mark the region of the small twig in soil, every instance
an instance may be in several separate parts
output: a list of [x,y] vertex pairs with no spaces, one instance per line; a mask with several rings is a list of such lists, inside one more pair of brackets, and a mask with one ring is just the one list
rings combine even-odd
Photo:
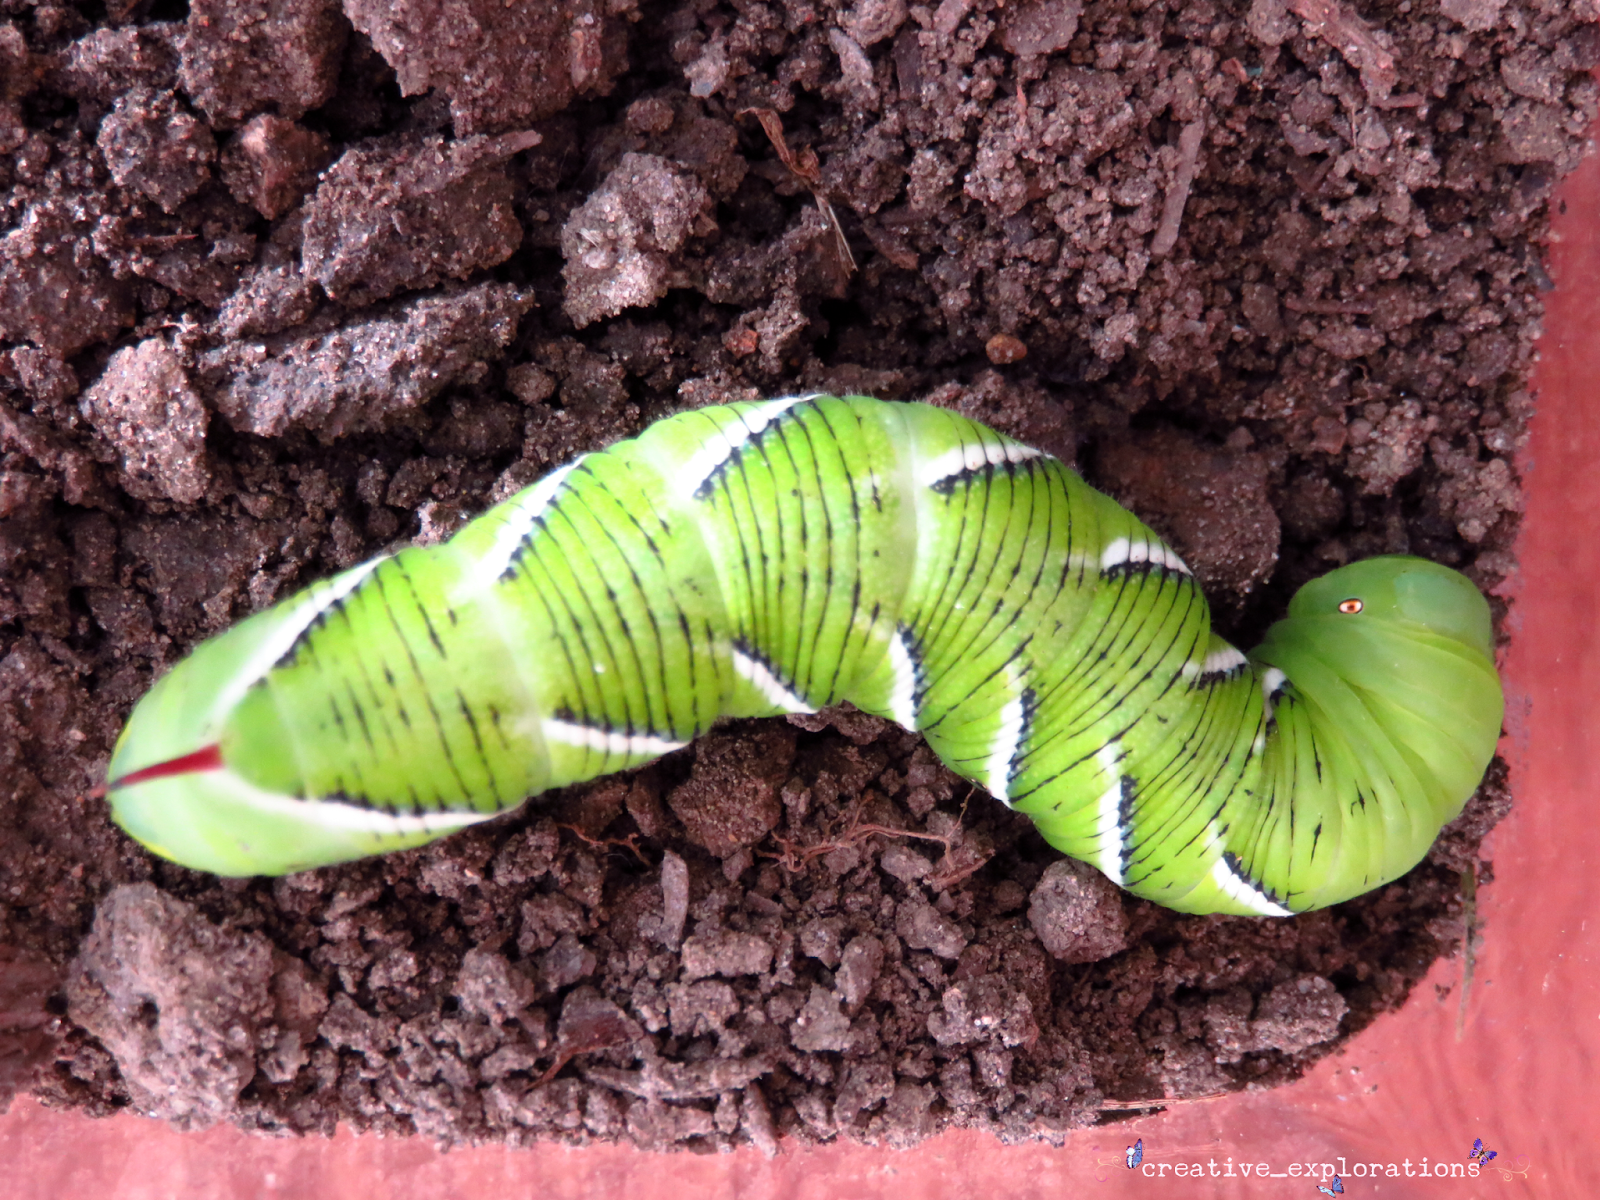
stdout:
[[569,831],[588,845],[597,849],[611,847],[625,849],[632,853],[641,864],[647,867],[651,865],[639,845],[637,833],[631,833],[622,838],[597,838],[588,834],[575,824],[558,824],[555,828]]
[[1170,252],[1176,244],[1188,196],[1197,172],[1198,157],[1205,131],[1204,118],[1198,118],[1184,126],[1180,133],[1178,144],[1179,159],[1172,184],[1165,197],[1161,219],[1150,243],[1150,253],[1154,256],[1163,256]]
[[1301,18],[1309,36],[1325,41],[1359,72],[1369,102],[1376,108],[1387,109],[1421,107],[1425,98],[1418,93],[1390,94],[1399,77],[1393,55],[1381,45],[1370,26],[1346,5],[1335,0],[1287,0],[1287,8]]
[[1144,1100],[1103,1100],[1098,1107],[1099,1112],[1146,1110],[1219,1099],[1232,1094],[1226,1090],[1202,1095],[1185,1097],[1167,1097]]
[[[812,861],[836,850],[857,844],[869,837],[908,838],[937,842],[944,848],[939,865],[950,864],[944,871],[931,874],[925,882],[938,890],[945,890],[974,873],[986,863],[987,859],[979,859],[969,864],[956,864],[951,860],[957,841],[947,835],[895,828],[861,821],[859,801],[852,809],[850,822],[843,833],[805,847],[775,832],[771,836],[783,851],[780,855],[769,855],[785,870],[792,874],[797,873]],[[964,799],[960,819],[964,822],[966,807]]]
[[766,108],[751,108],[739,111],[739,116],[752,115],[759,121],[780,159],[793,175],[810,190],[825,223],[833,233],[839,257],[848,274],[856,273],[857,265],[833,208],[823,188],[819,162],[814,151],[804,146],[797,152],[791,150],[785,138],[780,115],[774,110]]
[[174,234],[133,236],[128,243],[138,250],[165,250],[197,239],[198,235],[192,232]]
[[532,1087],[540,1087],[550,1082],[568,1062],[578,1055],[622,1044],[628,1041],[633,1033],[621,1020],[604,1018],[586,1024],[581,1036],[557,1045],[553,1064],[533,1083]]
[[[953,866],[948,870],[935,873],[927,877],[926,883],[936,891],[941,892],[950,889],[981,869],[987,862],[987,858],[977,858],[962,866]],[[941,863],[951,858],[948,851]]]
[[1375,310],[1375,305],[1370,301],[1305,300],[1291,297],[1283,299],[1284,306],[1294,312],[1321,315],[1371,315]]
[[1397,79],[1394,57],[1376,39],[1371,28],[1357,15],[1336,0],[1288,0],[1287,7],[1304,21],[1307,34],[1326,42],[1360,73],[1364,87],[1373,103],[1388,98]]

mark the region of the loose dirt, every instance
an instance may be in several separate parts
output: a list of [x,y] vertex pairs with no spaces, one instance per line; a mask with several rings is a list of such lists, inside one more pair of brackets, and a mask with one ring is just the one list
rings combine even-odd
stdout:
[[1029,825],[942,768],[915,736],[847,709],[791,721],[733,722],[649,769],[566,792],[422,851],[278,880],[218,881],[153,859],[119,833],[93,798],[122,719],[154,677],[199,639],[314,579],[406,539],[433,540],[563,461],[685,407],[813,388],[934,399],[1069,459],[1168,536],[1205,581],[1225,633],[1249,644],[1304,579],[1364,554],[1411,551],[1460,567],[1493,594],[1511,560],[1549,198],[1597,113],[1595,4],[1533,0],[1169,2],[812,0],[503,4],[496,0],[113,0],[75,5],[0,0],[0,1105],[20,1086],[50,1105],[287,1132],[369,1129],[455,1141],[605,1138],[692,1149],[843,1137],[904,1146],[952,1124],[1044,1139],[1143,1105],[1286,1081],[1393,1006],[1469,931],[1462,879],[1489,880],[1477,843],[1509,805],[1500,766],[1420,868],[1378,893],[1295,921],[1182,917],[1128,897],[1048,849]]

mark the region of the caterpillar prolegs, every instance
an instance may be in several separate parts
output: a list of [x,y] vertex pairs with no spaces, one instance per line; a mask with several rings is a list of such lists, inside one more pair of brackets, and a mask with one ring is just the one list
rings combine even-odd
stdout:
[[1349,565],[1306,585],[1249,657],[1212,634],[1207,604],[1188,566],[1143,524],[1057,460],[952,412],[924,405],[815,395],[702,409],[658,421],[636,438],[578,459],[473,520],[447,542],[380,557],[313,586],[200,645],[137,704],[109,765],[114,819],[156,853],[220,875],[279,874],[420,844],[508,809],[545,790],[643,764],[690,741],[720,717],[808,712],[843,700],[920,732],[948,766],[1031,818],[1053,847],[1091,863],[1127,890],[1180,910],[1282,916],[1331,904],[1393,879],[1414,865],[1476,787],[1495,747],[1503,711],[1486,600],[1463,575],[1420,559],[1389,556]]

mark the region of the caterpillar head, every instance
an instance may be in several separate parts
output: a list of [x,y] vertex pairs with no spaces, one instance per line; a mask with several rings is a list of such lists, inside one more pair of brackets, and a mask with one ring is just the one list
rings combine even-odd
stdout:
[[1503,714],[1503,693],[1494,665],[1491,616],[1487,602],[1470,580],[1451,569],[1414,557],[1386,556],[1349,564],[1303,586],[1291,602],[1288,617],[1274,625],[1251,658],[1281,671],[1310,715],[1319,756],[1337,774],[1366,779],[1367,799],[1377,797],[1382,820],[1367,826],[1368,847],[1353,894],[1401,874],[1423,856],[1442,825],[1456,816],[1478,785],[1496,747]]
[[1485,660],[1493,661],[1492,621],[1489,607],[1480,591],[1462,574],[1427,560],[1408,556],[1384,556],[1353,563],[1311,581],[1298,590],[1289,607],[1289,619],[1344,617],[1348,622],[1385,623],[1395,628],[1421,628],[1458,644]]

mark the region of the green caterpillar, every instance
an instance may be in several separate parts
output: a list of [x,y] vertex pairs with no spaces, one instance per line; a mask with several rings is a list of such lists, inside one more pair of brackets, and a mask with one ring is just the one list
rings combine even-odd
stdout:
[[1281,916],[1329,905],[1393,879],[1413,866],[1477,785],[1496,745],[1503,710],[1486,601],[1463,575],[1420,559],[1389,556],[1346,566],[1305,586],[1249,658],[1211,633],[1207,604],[1188,567],[1143,524],[1058,461],[951,412],[925,405],[814,395],[696,410],[657,422],[636,438],[578,459],[469,523],[447,543],[383,556],[312,586],[199,646],[138,703],[111,759],[108,792],[115,820],[156,853],[221,875],[280,874],[425,843],[557,787],[640,765],[689,742],[720,717],[808,712],[843,700],[920,732],[949,767],[1032,818],[1051,845],[1092,864],[1125,889],[1179,910]]

